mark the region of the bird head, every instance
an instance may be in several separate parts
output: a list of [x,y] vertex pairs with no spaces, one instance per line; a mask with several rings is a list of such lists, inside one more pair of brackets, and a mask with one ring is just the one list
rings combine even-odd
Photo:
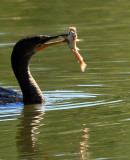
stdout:
[[57,42],[52,42],[48,43],[48,41],[52,40],[57,38],[66,36],[66,34],[62,34],[64,35],[52,36],[38,35],[25,38],[17,42],[15,46],[14,47],[13,51],[12,56],[14,56],[18,58],[19,56],[19,58],[26,57],[26,56],[29,57],[33,55],[35,53],[48,47],[64,42],[66,40],[55,41]]

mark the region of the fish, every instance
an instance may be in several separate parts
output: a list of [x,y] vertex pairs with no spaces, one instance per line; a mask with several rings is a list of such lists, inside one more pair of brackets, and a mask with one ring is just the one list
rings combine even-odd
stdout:
[[79,49],[76,45],[76,41],[78,40],[77,37],[77,32],[75,27],[69,27],[68,30],[68,36],[65,37],[65,39],[67,42],[69,47],[74,53],[79,63],[80,63],[81,71],[84,72],[87,66],[87,65],[83,60],[83,58],[78,51]]

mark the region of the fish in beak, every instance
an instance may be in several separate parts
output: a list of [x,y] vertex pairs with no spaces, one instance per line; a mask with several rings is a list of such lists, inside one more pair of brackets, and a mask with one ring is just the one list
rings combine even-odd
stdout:
[[78,49],[76,45],[77,37],[77,32],[75,27],[69,27],[68,31],[68,35],[66,37],[64,36],[66,41],[67,41],[69,47],[74,53],[77,59],[80,64],[81,68],[81,71],[84,72],[86,68],[87,65],[86,64],[83,60],[83,58],[78,51],[79,49],[79,47]]

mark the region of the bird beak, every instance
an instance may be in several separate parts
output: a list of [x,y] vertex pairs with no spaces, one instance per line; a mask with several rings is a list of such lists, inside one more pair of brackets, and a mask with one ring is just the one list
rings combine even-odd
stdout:
[[69,34],[61,34],[63,35],[53,36],[47,37],[49,38],[45,41],[49,41],[60,37],[63,38],[64,38],[63,40],[53,42],[47,43],[45,43],[41,44],[41,43],[37,45],[36,49],[36,53],[37,52],[44,49],[49,47],[55,45],[65,42],[65,39],[64,36],[65,37]]

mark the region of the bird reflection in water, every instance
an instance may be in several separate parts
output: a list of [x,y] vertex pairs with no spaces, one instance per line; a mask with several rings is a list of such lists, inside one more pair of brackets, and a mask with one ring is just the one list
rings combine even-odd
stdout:
[[18,158],[21,159],[21,158],[32,159],[38,156],[38,152],[36,148],[36,141],[39,140],[35,137],[37,133],[38,134],[40,133],[36,130],[41,126],[45,124],[40,124],[40,122],[43,118],[44,120],[43,116],[45,113],[45,112],[41,110],[44,110],[40,108],[43,106],[39,105],[28,105],[30,106],[25,106],[23,109],[21,117],[19,118],[20,122],[17,127],[18,128],[16,138],[16,145],[18,150],[19,156]]

